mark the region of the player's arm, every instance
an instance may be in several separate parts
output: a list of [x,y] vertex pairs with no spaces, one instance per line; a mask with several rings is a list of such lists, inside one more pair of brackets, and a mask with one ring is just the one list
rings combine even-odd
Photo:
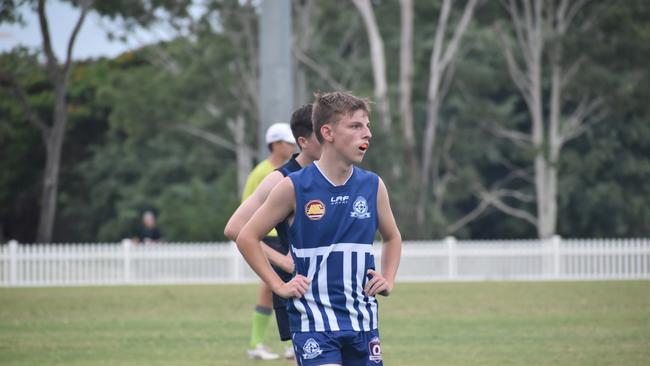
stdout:
[[243,227],[253,215],[258,208],[264,203],[271,190],[283,179],[282,173],[278,171],[275,171],[267,175],[253,193],[248,196],[237,209],[230,218],[224,229],[224,234],[234,242]]
[[[230,218],[224,229],[224,234],[230,239],[235,241],[244,225],[248,222],[255,212],[265,201],[269,193],[283,178],[282,172],[274,171],[265,177],[264,179],[251,195],[247,197],[241,205],[237,209]],[[272,263],[288,273],[292,273],[294,266],[292,258],[281,254],[262,242],[262,247],[265,254]]]
[[262,249],[260,241],[272,228],[294,211],[295,199],[293,185],[289,178],[284,178],[270,193],[266,200],[243,227],[236,240],[237,245],[245,260],[264,282],[278,295],[285,298],[296,297],[302,297],[308,288],[309,280],[301,275],[297,275],[290,281],[286,283],[273,271]]
[[381,274],[371,269],[368,273],[372,278],[366,285],[365,290],[366,294],[373,296],[377,294],[388,296],[393,288],[396,275],[400,262],[402,241],[400,233],[395,221],[390,205],[388,193],[384,183],[380,177],[379,182],[377,197],[378,229],[382,238],[382,257]]
[[290,253],[284,255],[269,246],[262,241],[260,243],[262,247],[264,253],[270,262],[281,269],[285,272],[290,274],[294,272],[294,263]]

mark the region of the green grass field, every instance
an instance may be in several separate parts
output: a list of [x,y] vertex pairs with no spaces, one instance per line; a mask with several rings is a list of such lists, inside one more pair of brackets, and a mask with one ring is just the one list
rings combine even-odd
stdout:
[[[623,281],[619,282],[507,282],[399,284],[391,298],[380,298],[380,327],[385,365],[650,365],[650,281]],[[180,286],[0,289],[0,365],[292,365],[289,361],[247,361],[244,352],[248,342],[249,324],[257,286],[206,285],[202,286]],[[268,332],[269,345],[280,352],[281,348],[274,325]]]

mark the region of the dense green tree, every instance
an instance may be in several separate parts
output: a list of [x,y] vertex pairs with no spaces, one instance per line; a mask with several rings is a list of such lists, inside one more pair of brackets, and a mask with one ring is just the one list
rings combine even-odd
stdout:
[[[179,34],[171,41],[147,46],[114,58],[75,62],[67,91],[67,123],[60,167],[59,212],[55,222],[54,241],[115,241],[135,235],[143,210],[155,211],[167,241],[223,241],[222,228],[239,201],[238,187],[254,152],[258,119],[256,93],[257,62],[255,4],[247,2],[213,0],[201,4],[205,13],[193,18],[187,15],[188,0],[141,2],[98,2],[94,10],[112,17],[126,17],[126,31],[116,37],[128,37],[131,26],[168,22]],[[502,140],[495,123],[512,131],[527,132],[530,116],[511,79],[493,25],[507,16],[499,2],[485,2],[469,27],[457,56],[447,96],[441,105],[432,165],[434,181],[430,188],[425,225],[416,224],[417,182],[403,173],[409,168],[402,148],[404,137],[402,128],[382,131],[374,104],[372,147],[362,166],[377,171],[386,181],[404,239],[430,239],[453,235],[463,238],[536,238],[535,225],[506,211],[494,197],[521,211],[535,212],[534,189],[529,178],[535,149]],[[607,117],[566,145],[558,162],[558,234],[567,237],[647,236],[650,232],[650,187],[646,179],[650,174],[650,114],[647,60],[650,55],[649,5],[643,0],[607,3],[588,34],[576,32],[562,41],[568,58],[582,54],[585,59],[578,78],[567,91],[576,102],[583,95],[604,91]],[[345,89],[369,98],[374,92],[369,48],[363,25],[355,11],[341,13],[337,2],[296,1],[296,56],[303,85],[298,100],[312,100],[311,92]],[[31,124],[10,82],[3,78],[0,99],[0,242],[10,237],[25,242],[34,241],[38,223],[39,199],[46,155],[39,132]],[[440,3],[414,2],[413,77],[412,101],[416,151],[420,151],[427,118],[428,74]],[[53,88],[40,54],[20,49],[0,55],[0,67],[13,73],[36,116],[46,120],[53,114]],[[400,9],[398,1],[374,1],[373,6],[386,51],[387,97],[395,107],[399,98],[399,75]],[[390,118],[397,127],[401,121],[399,108],[392,107]],[[19,14],[0,13],[4,22]],[[546,78],[542,89],[548,94],[550,84]]]

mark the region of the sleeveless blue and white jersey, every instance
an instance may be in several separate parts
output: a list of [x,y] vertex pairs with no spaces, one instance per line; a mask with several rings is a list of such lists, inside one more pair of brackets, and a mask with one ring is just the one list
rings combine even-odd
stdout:
[[[289,224],[287,219],[285,219],[275,226],[279,238],[282,250],[279,252],[285,255],[289,252]],[[302,169],[302,167],[295,158],[300,154],[297,153],[292,156],[290,160],[284,164],[284,165],[277,169],[284,177],[288,176],[290,173],[298,171]]]
[[374,237],[378,224],[376,204],[377,200],[378,178],[376,174],[354,167],[351,177],[342,186],[335,186],[324,176],[315,163],[289,176],[294,186],[296,205],[294,221],[289,230],[291,249],[297,273],[308,277],[311,281],[310,287],[302,298],[287,301],[291,332],[300,332],[352,330],[357,331],[369,331],[377,328],[377,315],[378,305],[375,297],[365,295],[363,289],[368,279],[367,270],[376,268],[372,251]]

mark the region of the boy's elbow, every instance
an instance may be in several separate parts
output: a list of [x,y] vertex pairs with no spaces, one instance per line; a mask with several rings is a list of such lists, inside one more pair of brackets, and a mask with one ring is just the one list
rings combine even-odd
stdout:
[[256,243],[256,241],[253,234],[252,236],[250,232],[244,229],[242,230],[241,230],[233,241],[234,241],[236,245],[240,252],[242,252],[251,248],[251,243]]
[[224,235],[229,239],[233,241],[235,241],[237,237],[237,233],[233,228],[228,225],[227,224],[224,230]]
[[236,241],[237,238],[240,233],[242,228],[237,224],[231,220],[226,224],[226,225],[224,229],[224,235],[228,238],[233,241]]
[[384,242],[396,243],[401,244],[402,240],[400,231],[398,230],[396,230],[393,232],[385,238]]

